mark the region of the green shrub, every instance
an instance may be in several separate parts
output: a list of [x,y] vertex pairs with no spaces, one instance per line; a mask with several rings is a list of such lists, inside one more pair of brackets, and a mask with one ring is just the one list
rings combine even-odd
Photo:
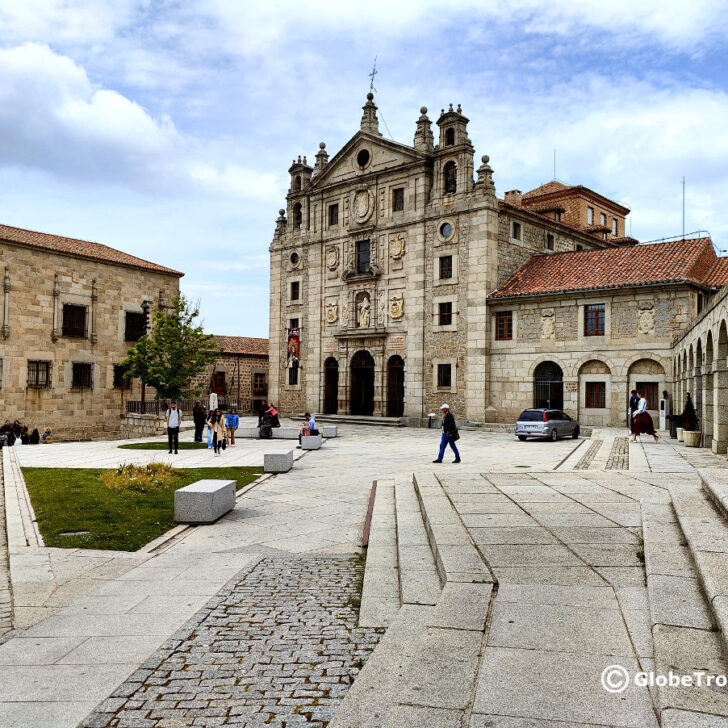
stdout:
[[181,475],[168,464],[158,463],[151,463],[146,465],[121,465],[115,470],[106,471],[98,476],[101,482],[112,491],[127,496],[164,490],[176,482]]

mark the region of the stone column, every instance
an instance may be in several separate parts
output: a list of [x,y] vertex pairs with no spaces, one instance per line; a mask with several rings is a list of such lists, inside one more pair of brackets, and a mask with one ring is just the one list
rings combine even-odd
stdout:
[[53,326],[51,336],[53,343],[62,335],[58,324],[59,312],[58,308],[60,295],[60,286],[58,273],[54,274],[53,301]]
[[712,362],[706,362],[704,369],[706,370],[703,376],[703,388],[702,399],[703,407],[701,429],[703,433],[703,446],[712,449],[714,400],[713,389],[713,381]]
[[702,368],[700,364],[694,368],[694,374],[692,383],[693,399],[696,415],[700,420],[698,424],[701,431],[703,431],[704,420],[703,401],[703,386]]
[[713,425],[712,452],[719,454],[725,454],[728,448],[728,369],[724,360],[720,361],[716,360],[713,369]]
[[96,281],[92,279],[92,289],[90,311],[90,320],[89,325],[90,331],[89,338],[91,343],[93,344],[97,343],[96,321],[97,293]]
[[565,411],[576,419],[578,419],[579,413],[578,407],[579,385],[579,376],[573,377],[563,376],[563,407]]

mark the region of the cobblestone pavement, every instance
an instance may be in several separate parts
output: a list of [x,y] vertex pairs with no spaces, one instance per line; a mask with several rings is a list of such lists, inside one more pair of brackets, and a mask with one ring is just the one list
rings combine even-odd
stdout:
[[90,715],[82,724],[86,728],[201,726],[235,725],[239,728],[265,726],[284,728],[301,725],[321,728],[327,725],[364,662],[378,642],[381,630],[356,628],[363,563],[357,557],[329,556],[282,557],[266,556],[219,594]]
[[628,438],[625,437],[621,438],[615,438],[607,462],[607,469],[614,470],[629,470],[629,447]]
[[12,627],[12,609],[9,574],[8,545],[7,540],[4,495],[4,485],[2,469],[2,459],[0,456],[0,636],[8,632]]
[[586,452],[574,467],[575,470],[583,470],[588,469],[602,445],[604,441],[600,440],[594,440],[591,444]]

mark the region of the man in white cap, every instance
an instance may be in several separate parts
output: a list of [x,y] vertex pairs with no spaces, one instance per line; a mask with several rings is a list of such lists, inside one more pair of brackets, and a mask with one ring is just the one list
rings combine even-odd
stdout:
[[443,413],[442,430],[443,430],[438,458],[432,463],[442,463],[446,447],[449,444],[453,451],[455,456],[454,464],[460,463],[461,461],[455,442],[459,437],[454,417],[451,412],[448,404],[443,404],[440,409]]

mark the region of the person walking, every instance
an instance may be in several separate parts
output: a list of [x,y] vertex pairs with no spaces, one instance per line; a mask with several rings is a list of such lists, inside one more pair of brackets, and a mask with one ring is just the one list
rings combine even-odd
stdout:
[[174,451],[174,454],[178,454],[179,432],[182,420],[182,412],[180,411],[176,402],[172,402],[169,407],[166,413],[166,422],[168,438],[169,455]]
[[459,435],[454,417],[451,412],[448,404],[443,404],[440,409],[443,413],[442,430],[442,434],[438,458],[432,463],[442,463],[446,447],[449,444],[455,456],[454,464],[460,463],[461,459],[457,448],[455,442],[459,437]]
[[637,390],[632,390],[630,399],[629,404],[628,414],[630,419],[630,431],[634,434],[634,420],[635,416],[638,406],[639,402],[639,398],[637,394]]
[[653,436],[656,443],[660,438],[655,432],[653,420],[647,411],[647,403],[646,399],[641,392],[637,391],[637,395],[639,399],[634,418],[633,433],[633,442],[637,440],[637,435],[645,434],[649,434]]
[[194,436],[194,442],[202,442],[202,435],[206,420],[206,414],[205,407],[201,404],[200,400],[197,400],[193,408],[193,412],[192,414],[195,427]]
[[223,447],[225,436],[225,421],[219,409],[215,409],[208,421],[208,425],[212,438],[212,442],[214,453],[215,455],[219,455]]
[[233,447],[235,444],[235,432],[238,428],[239,424],[239,418],[235,408],[232,408],[225,418],[225,422],[229,444]]

